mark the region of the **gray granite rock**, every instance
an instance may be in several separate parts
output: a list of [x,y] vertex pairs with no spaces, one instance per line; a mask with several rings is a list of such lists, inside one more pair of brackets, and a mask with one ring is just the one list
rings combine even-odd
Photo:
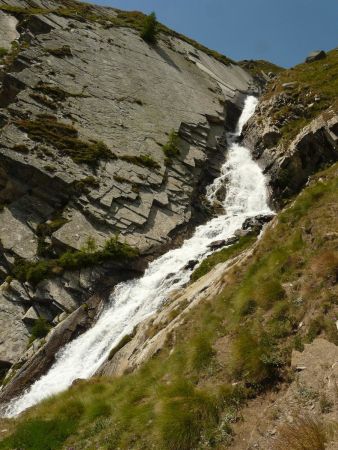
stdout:
[[0,47],[10,50],[12,42],[19,37],[19,33],[17,32],[16,27],[18,22],[16,18],[10,15],[0,11]]
[[22,321],[22,317],[25,315],[25,310],[23,306],[16,303],[11,302],[6,299],[2,292],[0,292],[0,369],[4,366],[8,367],[14,363],[22,353],[26,350],[29,338],[29,333],[26,327]]

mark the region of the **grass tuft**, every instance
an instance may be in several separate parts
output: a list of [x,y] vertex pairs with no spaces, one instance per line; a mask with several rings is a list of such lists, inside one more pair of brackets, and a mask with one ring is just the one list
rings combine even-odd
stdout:
[[273,450],[283,450],[287,449],[298,450],[325,450],[327,441],[328,441],[326,428],[323,423],[316,419],[305,414],[303,417],[298,417],[293,423],[284,425],[280,430],[278,439],[273,448]]
[[74,162],[81,164],[97,165],[101,160],[113,159],[115,156],[104,143],[99,141],[85,142],[79,139],[77,130],[71,125],[60,122],[53,116],[42,115],[34,120],[17,120],[16,125],[21,129],[26,132],[31,139],[51,146],[59,150],[60,154],[71,157]]

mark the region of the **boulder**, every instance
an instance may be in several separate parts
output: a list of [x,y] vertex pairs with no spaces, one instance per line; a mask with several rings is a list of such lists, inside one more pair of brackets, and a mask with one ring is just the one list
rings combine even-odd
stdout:
[[282,86],[284,89],[291,89],[297,86],[298,84],[298,82],[294,81],[296,82],[291,82],[283,83]]
[[237,236],[233,236],[227,239],[214,241],[208,245],[208,248],[212,249],[210,250],[214,250],[227,246],[232,245],[238,241],[238,237]]
[[29,291],[23,284],[18,281],[19,280],[13,279],[10,283],[6,283],[3,288],[2,291],[3,296],[8,300],[15,303],[31,303],[31,299]]
[[190,270],[194,269],[194,267],[200,262],[197,260],[190,260],[183,268],[183,270]]
[[39,319],[39,317],[34,307],[30,307],[23,317],[22,316],[22,320],[26,325],[31,326]]
[[48,302],[56,304],[61,307],[63,311],[68,312],[68,313],[74,311],[79,305],[74,296],[69,293],[65,288],[63,284],[66,282],[62,279],[55,279],[53,280],[44,280],[39,283],[36,290],[34,298],[35,301],[48,303]]
[[319,51],[314,51],[309,54],[305,61],[307,63],[309,63],[326,58],[326,52],[322,50],[317,50]]
[[226,244],[226,240],[216,240],[209,244],[208,247],[211,250],[215,250],[225,246]]
[[274,215],[275,214],[264,214],[266,215],[261,214],[263,215],[258,215],[254,217],[247,218],[244,222],[242,226],[243,231],[244,230],[249,230],[258,231],[262,228],[265,223],[267,223],[273,219]]

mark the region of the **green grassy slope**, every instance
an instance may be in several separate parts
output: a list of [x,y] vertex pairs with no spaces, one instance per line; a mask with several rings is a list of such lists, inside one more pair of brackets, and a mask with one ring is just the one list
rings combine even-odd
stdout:
[[[281,129],[282,138],[285,143],[289,142],[293,138],[297,135],[299,131],[313,119],[331,107],[333,111],[338,112],[338,48],[328,51],[327,58],[309,63],[302,63],[290,69],[282,71],[275,80],[271,81],[268,85],[262,100],[268,100],[277,95],[286,92],[291,100],[285,105],[281,107],[276,107],[271,117],[271,121],[283,119],[287,119]],[[304,109],[300,114],[299,105],[303,105]],[[285,87],[285,83],[295,83],[288,86],[290,87]]]

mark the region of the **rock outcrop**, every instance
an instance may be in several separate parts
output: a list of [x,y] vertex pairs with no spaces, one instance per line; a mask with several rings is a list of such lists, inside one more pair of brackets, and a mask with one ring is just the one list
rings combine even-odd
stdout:
[[[310,176],[320,169],[338,160],[338,110],[334,105],[316,117],[300,130],[296,136],[290,139],[282,129],[284,125],[300,118],[311,105],[295,104],[294,94],[287,91],[287,87],[284,86],[284,91],[260,102],[253,117],[247,124],[243,132],[244,142],[252,151],[253,155],[260,163],[269,180],[269,185],[274,203],[278,206],[283,198],[287,198],[299,192]],[[284,110],[288,111],[282,117],[275,113]]]
[[[8,50],[0,64],[0,280],[3,284],[0,321],[3,343],[0,358],[2,367],[8,368],[19,360],[21,364],[32,357],[25,352],[32,326],[41,316],[52,325],[78,309],[102,283],[103,278],[112,288],[117,282],[141,272],[147,259],[171,245],[173,240],[205,217],[200,199],[204,187],[217,173],[225,155],[225,131],[234,127],[245,95],[256,90],[251,76],[239,66],[231,63],[225,64],[185,40],[171,34],[161,33],[157,45],[149,45],[141,39],[136,29],[113,25],[122,15],[117,10],[78,4],[69,0],[0,0],[0,46]],[[34,283],[12,281],[14,268],[26,261],[57,258],[68,250],[80,251],[89,241],[100,250],[115,233],[120,241],[137,248],[144,258],[131,264],[107,263],[99,267],[80,267],[76,270],[57,273],[52,278]],[[167,158],[162,149],[174,131],[177,135],[178,156]],[[76,7],[86,10],[86,15],[77,14]]]

